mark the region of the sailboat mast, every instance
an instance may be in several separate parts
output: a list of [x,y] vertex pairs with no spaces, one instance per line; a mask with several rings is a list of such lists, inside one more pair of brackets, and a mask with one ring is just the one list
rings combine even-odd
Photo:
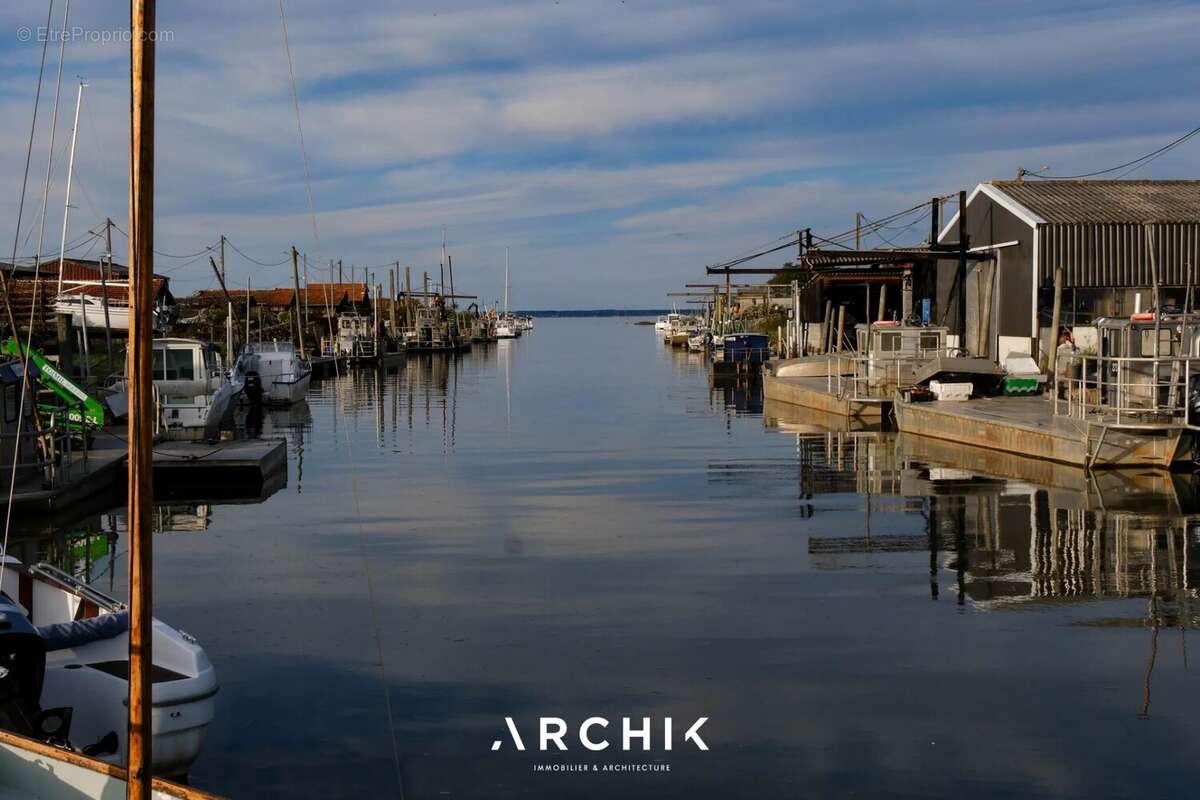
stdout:
[[152,498],[152,451],[154,407],[152,379],[153,253],[154,117],[155,47],[153,33],[156,29],[155,0],[131,0],[131,115],[129,251],[129,325],[128,532],[130,600],[127,795],[128,800],[151,800],[152,756],[151,716],[152,700]]
[[[63,274],[66,242],[67,238],[70,201],[80,109],[83,89],[87,85],[81,80],[79,84],[71,138],[69,161],[64,204],[64,214],[61,234],[56,295],[61,294],[63,287]],[[84,319],[86,325],[86,311],[82,311]]]
[[509,248],[505,247],[505,275],[504,298],[504,313],[507,317],[509,309]]

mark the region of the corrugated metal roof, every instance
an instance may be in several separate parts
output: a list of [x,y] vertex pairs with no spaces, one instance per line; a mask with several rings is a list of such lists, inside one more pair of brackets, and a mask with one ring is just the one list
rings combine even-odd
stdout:
[[1080,181],[1004,180],[990,183],[1049,224],[1200,222],[1200,180],[1122,180]]

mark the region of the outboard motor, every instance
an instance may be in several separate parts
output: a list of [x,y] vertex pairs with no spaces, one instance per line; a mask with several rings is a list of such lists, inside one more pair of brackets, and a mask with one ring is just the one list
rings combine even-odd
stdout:
[[243,387],[243,391],[249,403],[253,407],[261,407],[263,402],[264,392],[263,386],[260,374],[256,371],[248,371],[245,375]]
[[68,741],[71,716],[70,708],[44,710],[39,706],[45,671],[45,644],[43,639],[18,606],[5,595],[0,594],[0,727],[34,739],[63,744]]

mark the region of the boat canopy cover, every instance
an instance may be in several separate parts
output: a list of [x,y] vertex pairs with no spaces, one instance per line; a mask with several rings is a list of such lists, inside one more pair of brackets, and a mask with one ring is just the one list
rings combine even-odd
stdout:
[[78,647],[97,641],[113,638],[127,632],[129,625],[128,611],[118,612],[70,622],[40,626],[36,629],[45,642],[46,651],[50,652]]

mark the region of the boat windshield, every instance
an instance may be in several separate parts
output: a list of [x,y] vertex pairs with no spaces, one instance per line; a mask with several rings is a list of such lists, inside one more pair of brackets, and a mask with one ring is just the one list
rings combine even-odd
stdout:
[[152,371],[154,379],[161,380],[195,380],[193,356],[191,349],[172,349],[155,347],[153,351],[153,362]]

